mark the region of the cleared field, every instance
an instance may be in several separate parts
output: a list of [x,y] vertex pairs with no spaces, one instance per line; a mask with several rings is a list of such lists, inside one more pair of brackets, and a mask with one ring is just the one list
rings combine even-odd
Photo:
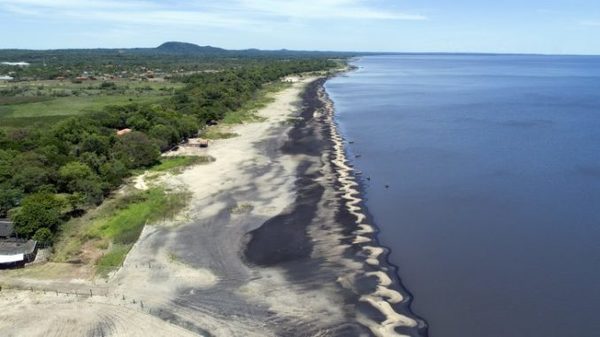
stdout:
[[45,125],[54,123],[68,117],[96,111],[111,105],[121,105],[131,103],[152,103],[161,101],[171,95],[174,90],[184,85],[179,83],[159,82],[130,82],[122,81],[112,84],[107,88],[102,87],[101,83],[76,84],[68,82],[50,81],[20,83],[16,85],[0,85],[0,128],[12,128],[25,127],[40,124]]
[[156,102],[165,97],[159,96],[141,96],[137,97],[117,96],[90,96],[88,97],[64,97],[51,99],[38,102],[0,105],[0,118],[44,117],[47,116],[69,116],[94,111],[110,105],[120,105],[135,102],[145,103],[148,102]]

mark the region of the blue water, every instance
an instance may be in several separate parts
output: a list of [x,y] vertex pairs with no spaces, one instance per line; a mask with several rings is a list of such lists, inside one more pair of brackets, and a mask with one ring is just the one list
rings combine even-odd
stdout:
[[600,57],[439,55],[366,56],[355,62],[360,70],[330,80],[326,87],[337,108],[337,120],[346,139],[354,142],[347,147],[351,155],[360,155],[353,163],[363,174],[368,208],[381,231],[380,238],[383,245],[391,248],[391,262],[398,266],[401,279],[414,296],[413,311],[429,323],[431,337],[600,337],[600,163]]

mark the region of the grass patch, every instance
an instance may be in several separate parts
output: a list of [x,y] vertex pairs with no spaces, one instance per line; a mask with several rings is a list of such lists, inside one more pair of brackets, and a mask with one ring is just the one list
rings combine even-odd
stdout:
[[[146,223],[156,222],[165,219],[171,218],[187,205],[190,194],[185,192],[168,193],[161,188],[153,188],[147,191],[134,193],[105,201],[101,206],[88,212],[84,217],[71,220],[64,225],[54,247],[55,251],[52,260],[56,262],[79,261],[86,263],[95,263],[98,275],[106,275],[112,270],[118,268],[133,245],[138,239]],[[97,249],[96,253],[89,252],[90,249]],[[101,258],[94,260],[94,256],[98,256],[102,254]],[[85,253],[83,247],[88,246]],[[86,254],[93,256],[86,258]],[[96,243],[86,245],[89,242]]]
[[[50,100],[53,98],[48,97],[26,96],[12,96],[4,97],[0,96],[0,106],[5,105],[24,104],[41,102]],[[1,107],[0,110],[1,112]]]
[[0,105],[0,118],[21,118],[26,117],[35,118],[47,116],[70,116],[84,114],[92,111],[96,111],[110,105],[122,105],[135,102],[140,103],[150,103],[157,102],[164,97],[157,96],[94,96],[80,97],[70,96],[50,99],[34,102],[26,102]]
[[247,213],[253,210],[254,208],[254,206],[248,203],[241,203],[243,204],[239,204],[235,207],[230,210],[231,213],[234,214],[240,214]]
[[3,118],[0,114],[0,129],[4,129],[6,130],[11,129],[31,127],[36,128],[43,128],[49,125],[52,125],[71,116],[65,115],[49,116],[31,117],[9,118]]
[[154,188],[149,190],[124,197],[111,215],[97,220],[92,226],[86,236],[90,238],[111,239],[114,243],[123,244],[130,244],[136,242],[143,228],[146,223],[156,221],[166,217],[166,215],[172,214],[185,206],[187,200],[180,195],[172,194],[167,194],[162,188]]
[[226,139],[233,138],[239,136],[237,133],[234,133],[223,131],[223,128],[220,126],[210,126],[212,127],[207,127],[201,134],[202,138],[208,139],[209,140]]
[[74,84],[69,82],[51,81],[33,81],[16,84],[4,85],[0,84],[0,128],[6,129],[28,127],[43,127],[54,124],[59,121],[72,116],[84,115],[104,108],[111,105],[122,105],[132,103],[157,103],[171,95],[176,88],[180,88],[184,84],[162,82],[158,83],[150,82],[119,81],[116,86],[118,90],[102,90],[100,82],[80,84]]
[[206,164],[215,161],[214,157],[208,156],[175,156],[171,157],[163,157],[160,161],[160,163],[152,167],[149,171],[154,172],[162,172],[171,171],[176,173],[181,172],[184,168],[195,165],[202,164]]
[[97,268],[97,274],[105,277],[113,270],[121,266],[133,245],[132,244],[128,245],[114,245],[108,253],[103,255],[98,261],[96,266]]
[[276,82],[266,85],[263,89],[259,90],[254,98],[246,103],[239,109],[226,114],[222,121],[223,124],[240,124],[248,122],[259,121],[263,119],[256,115],[259,109],[263,108],[274,101],[273,94],[291,87],[291,83],[284,82]]
[[283,82],[275,82],[265,86],[265,87],[257,92],[254,98],[243,105],[240,109],[226,113],[220,125],[207,127],[202,132],[202,138],[212,140],[233,138],[239,136],[237,133],[228,132],[228,126],[231,125],[261,121],[264,119],[256,114],[258,111],[274,101],[273,94],[293,86],[291,83]]
[[169,262],[173,263],[177,263],[180,262],[180,258],[175,253],[171,252],[168,253]]

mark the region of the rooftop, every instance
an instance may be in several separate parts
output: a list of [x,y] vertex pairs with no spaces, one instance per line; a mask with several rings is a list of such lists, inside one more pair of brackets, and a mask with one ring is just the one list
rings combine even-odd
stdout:
[[25,255],[33,253],[35,250],[37,242],[32,240],[24,241],[26,240],[18,240],[15,239],[11,240],[0,240],[0,256],[5,255],[12,255],[23,254]]

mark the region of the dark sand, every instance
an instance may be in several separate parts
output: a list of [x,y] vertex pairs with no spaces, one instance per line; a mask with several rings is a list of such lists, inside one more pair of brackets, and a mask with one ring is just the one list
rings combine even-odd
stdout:
[[[290,282],[317,289],[324,284],[334,284],[345,302],[337,304],[345,308],[346,322],[329,327],[328,336],[395,335],[426,336],[426,325],[409,311],[410,295],[402,288],[396,275],[396,268],[388,263],[386,249],[378,256],[376,266],[365,263],[369,256],[363,248],[377,246],[375,233],[361,233],[356,223],[368,224],[369,220],[358,221],[357,217],[349,211],[343,191],[344,187],[340,179],[340,168],[334,163],[339,159],[336,155],[336,133],[332,118],[333,111],[331,103],[324,93],[323,85],[326,79],[320,79],[310,84],[303,95],[303,108],[299,120],[289,134],[290,138],[282,148],[283,153],[304,156],[297,169],[297,199],[292,209],[271,219],[249,234],[250,238],[244,253],[248,262],[261,267],[277,266],[286,270]],[[402,302],[392,304],[390,308],[396,313],[416,320],[417,326],[398,326],[394,329],[389,330],[372,326],[392,324],[393,315],[363,300],[363,296],[374,294],[381,283],[379,278],[370,272],[384,272],[391,280],[391,284],[386,287],[403,295]],[[317,335],[302,325],[285,331],[288,336]],[[361,237],[370,239],[370,242],[356,243],[359,232]],[[372,325],[370,330],[365,328],[365,317]],[[362,201],[360,213],[366,214]],[[381,329],[379,333],[371,330]]]
[[[265,121],[237,126],[234,130],[240,137],[214,142],[205,154],[215,156],[216,162],[191,168],[178,175],[166,177],[164,183],[170,188],[184,187],[192,193],[190,208],[175,222],[148,224],[121,268],[107,280],[40,280],[19,276],[9,281],[21,284],[27,291],[12,290],[0,292],[0,302],[6,310],[0,311],[0,336],[104,336],[134,337],[203,335],[219,337],[312,336],[426,336],[426,325],[409,311],[410,296],[400,285],[395,268],[387,262],[387,250],[379,246],[360,197],[359,186],[345,158],[343,142],[333,121],[333,107],[323,88],[324,79],[313,81],[302,91],[309,79],[304,79],[275,96],[275,101],[259,112]],[[53,292],[64,289],[83,293],[93,290],[94,296],[70,296]],[[290,125],[290,117],[296,117],[294,125]]]

